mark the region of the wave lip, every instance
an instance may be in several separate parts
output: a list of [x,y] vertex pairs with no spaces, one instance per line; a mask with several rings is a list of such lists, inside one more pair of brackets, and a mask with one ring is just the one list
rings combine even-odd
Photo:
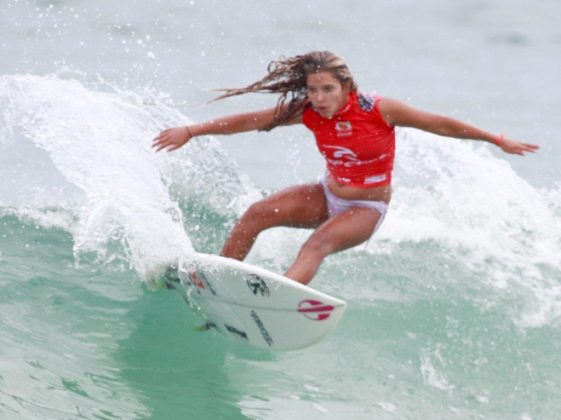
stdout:
[[[142,103],[151,99],[115,91],[109,93],[89,90],[77,80],[65,80],[55,76],[16,75],[0,77],[0,120],[7,129],[3,130],[0,146],[16,160],[12,168],[36,167],[36,172],[27,181],[37,180],[35,187],[27,185],[28,197],[20,197],[19,209],[25,212],[30,207],[37,209],[53,204],[73,213],[73,222],[65,228],[73,234],[75,256],[94,251],[101,259],[107,258],[108,244],[117,241],[122,244],[127,259],[141,277],[147,277],[154,266],[174,259],[181,253],[192,252],[191,242],[183,229],[181,213],[178,206],[171,198],[166,183],[162,180],[161,161],[150,148],[150,140],[163,123],[161,116]],[[54,189],[40,182],[44,177],[58,183],[59,195],[54,204],[52,199]],[[35,152],[27,155],[17,154],[20,145]],[[178,117],[176,112],[167,112],[166,117],[171,120]],[[161,114],[166,112],[165,106],[153,105]]]

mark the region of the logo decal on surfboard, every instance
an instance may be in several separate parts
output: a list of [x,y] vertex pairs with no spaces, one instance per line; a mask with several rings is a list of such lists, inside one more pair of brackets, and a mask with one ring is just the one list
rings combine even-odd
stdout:
[[206,288],[204,282],[200,276],[197,272],[193,272],[189,274],[189,277],[194,286],[199,289],[204,289]]
[[192,310],[204,320],[206,329],[210,328],[209,322],[213,323],[217,332],[244,345],[269,350],[291,350],[303,348],[315,343],[332,332],[344,313],[346,302],[299,284],[292,280],[269,271],[265,269],[232,259],[209,254],[189,253],[178,259],[177,274],[179,282],[174,288]]
[[273,344],[273,340],[260,318],[254,310],[252,310],[251,315],[251,316],[259,330],[262,336],[266,343],[270,346]]
[[247,285],[254,295],[259,294],[264,297],[269,297],[270,293],[269,289],[265,281],[260,277],[254,274],[250,274],[248,279],[246,281]]
[[227,324],[224,324],[225,328],[232,334],[237,337],[246,340],[244,341],[248,341],[249,340],[247,334],[243,331],[239,330],[239,329],[234,327]]
[[327,305],[320,301],[311,299],[303,300],[298,304],[297,311],[312,320],[318,321],[322,321],[328,319],[335,308],[331,305]]
[[207,277],[201,272],[194,271],[189,273],[189,278],[191,282],[196,288],[198,293],[201,293],[200,290],[208,289],[212,294],[216,296],[216,293]]

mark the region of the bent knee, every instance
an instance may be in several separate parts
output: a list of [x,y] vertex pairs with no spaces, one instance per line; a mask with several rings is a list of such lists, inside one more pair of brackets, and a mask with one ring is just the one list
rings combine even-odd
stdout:
[[324,235],[312,234],[308,240],[304,244],[300,252],[322,258],[336,251],[336,247],[334,243],[328,238]]

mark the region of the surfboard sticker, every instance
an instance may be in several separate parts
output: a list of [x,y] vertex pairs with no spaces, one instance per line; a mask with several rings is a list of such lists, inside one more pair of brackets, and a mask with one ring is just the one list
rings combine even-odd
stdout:
[[307,299],[300,302],[298,306],[298,311],[305,316],[310,319],[318,321],[323,321],[329,318],[332,312],[335,308],[331,305],[328,305],[318,300]]
[[334,330],[346,309],[346,302],[264,269],[240,261],[213,255],[194,253],[186,256],[180,260],[177,273],[180,282],[174,284],[175,288],[184,298],[192,309],[200,315],[219,332],[232,339],[254,347],[275,350],[290,350],[306,347],[320,340]]

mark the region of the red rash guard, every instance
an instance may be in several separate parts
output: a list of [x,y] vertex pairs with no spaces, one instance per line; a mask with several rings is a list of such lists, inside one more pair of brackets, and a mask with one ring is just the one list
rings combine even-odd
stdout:
[[377,105],[380,97],[373,97],[359,93],[351,92],[347,101],[341,110],[334,114],[331,119],[325,118],[315,111],[311,105],[307,106],[303,113],[303,122],[315,135],[317,147],[326,160],[328,173],[338,183],[355,187],[368,188],[377,187],[390,184],[395,152],[395,135],[394,128],[386,123],[379,111]]

